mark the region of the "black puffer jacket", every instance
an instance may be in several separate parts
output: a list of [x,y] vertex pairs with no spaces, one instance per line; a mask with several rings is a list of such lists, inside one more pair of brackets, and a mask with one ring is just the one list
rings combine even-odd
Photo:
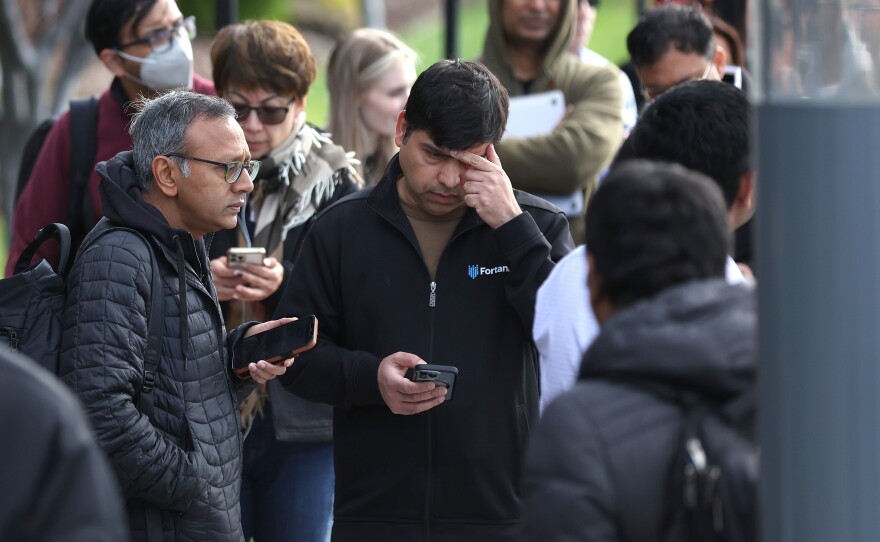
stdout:
[[[238,400],[227,374],[227,350],[241,333],[241,329],[226,336],[202,240],[195,241],[185,230],[173,229],[156,208],[144,202],[131,167],[131,154],[127,152],[98,165],[105,217],[87,238],[69,275],[61,359],[61,375],[82,401],[100,443],[114,467],[129,509],[129,519],[133,540],[145,539],[145,505],[162,509],[164,539],[182,541],[242,540],[239,503],[242,441],[236,407]],[[165,292],[164,335],[154,394],[155,409],[154,424],[136,409],[136,400],[143,383],[144,357],[151,292],[152,269],[149,248],[131,232],[116,231],[96,236],[114,224],[136,229],[153,242]]]
[[0,346],[0,412],[5,413],[0,420],[0,437],[5,441],[0,453],[0,476],[4,489],[0,494],[0,541],[76,542],[118,542],[126,540],[128,531],[116,480],[95,440],[76,398],[52,375],[37,365],[34,361]]
[[524,478],[524,530],[519,540],[548,541],[642,542],[660,540],[668,502],[673,498],[669,484],[684,418],[681,409],[649,392],[623,384],[629,379],[659,383],[697,394],[710,403],[725,404],[754,389],[756,376],[756,315],[754,293],[745,286],[729,286],[722,280],[695,282],[671,288],[612,317],[586,353],[577,385],[551,403],[538,425],[528,453]]

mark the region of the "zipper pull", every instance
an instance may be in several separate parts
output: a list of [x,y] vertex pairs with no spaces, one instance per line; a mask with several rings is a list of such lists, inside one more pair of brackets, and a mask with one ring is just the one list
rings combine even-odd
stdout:
[[436,303],[436,282],[431,281],[430,286],[429,307],[435,307]]

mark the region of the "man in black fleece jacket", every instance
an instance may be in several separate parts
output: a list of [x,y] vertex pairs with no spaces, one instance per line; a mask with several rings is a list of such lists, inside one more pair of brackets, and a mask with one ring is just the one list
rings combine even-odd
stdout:
[[[557,261],[574,246],[563,213],[544,201],[513,189],[494,149],[507,121],[508,93],[485,67],[473,62],[441,61],[424,72],[414,84],[404,112],[398,117],[396,141],[400,149],[376,187],[346,197],[321,213],[313,223],[279,306],[279,315],[314,313],[318,316],[320,336],[316,348],[301,355],[281,383],[303,398],[333,404],[336,483],[333,540],[382,541],[392,540],[473,541],[510,540],[521,510],[517,476],[528,435],[537,417],[537,356],[530,335],[536,290]],[[459,371],[453,401],[444,401],[445,389],[428,382],[415,383],[405,378],[406,370],[424,362],[456,366]]]

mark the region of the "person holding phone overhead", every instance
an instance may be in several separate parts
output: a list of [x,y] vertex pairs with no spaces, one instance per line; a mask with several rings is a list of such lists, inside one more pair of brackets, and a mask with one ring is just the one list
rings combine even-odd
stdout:
[[[233,104],[251,154],[261,161],[261,169],[254,182],[254,190],[241,212],[237,230],[218,231],[211,247],[211,271],[228,326],[243,320],[266,320],[274,311],[281,288],[292,267],[302,239],[316,212],[345,195],[357,191],[363,184],[344,149],[334,144],[326,133],[306,122],[305,107],[308,92],[316,74],[315,60],[303,36],[291,25],[277,21],[260,20],[227,26],[218,33],[211,48],[214,81],[219,95]],[[245,458],[242,492],[242,513],[245,538],[252,536],[261,542],[276,540],[322,540],[329,525],[332,499],[333,477],[330,409],[295,397],[273,386],[260,386],[241,406],[242,424],[253,424],[244,448]],[[231,268],[226,256],[229,247],[258,246],[267,252],[262,264],[244,264]]]

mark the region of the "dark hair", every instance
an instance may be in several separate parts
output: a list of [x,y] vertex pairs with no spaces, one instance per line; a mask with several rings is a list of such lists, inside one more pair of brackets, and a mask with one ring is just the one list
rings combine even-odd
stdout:
[[594,261],[595,269],[601,279],[601,289],[615,307],[622,308],[642,299],[650,297],[667,288],[690,280],[723,277],[728,253],[729,237],[723,200],[717,186],[704,176],[675,164],[636,160],[623,165],[609,174],[591,199],[586,217],[586,246]]
[[658,8],[647,11],[641,16],[637,24],[627,36],[627,49],[635,66],[648,66],[655,63],[673,47],[683,53],[695,53],[711,59],[715,49],[712,25],[707,17],[697,6],[665,5]]
[[224,95],[233,87],[245,90],[267,89],[279,95],[301,99],[306,96],[316,75],[316,62],[308,45],[299,31],[287,22],[269,20],[257,20],[226,26],[216,36],[211,48],[214,82],[219,95]]
[[[186,133],[190,125],[197,120],[226,120],[237,125],[235,111],[229,102],[221,98],[183,90],[174,90],[152,99],[142,97],[135,105],[136,111],[132,118],[129,130],[133,144],[133,168],[141,188],[146,191],[151,188],[153,179],[151,165],[154,157],[174,153],[187,154],[188,143]],[[186,159],[175,157],[185,178],[190,174]]]
[[457,150],[466,149],[482,143],[497,143],[501,138],[507,123],[509,102],[508,93],[498,80],[485,66],[480,63],[457,59],[439,61],[428,68],[416,79],[406,104],[405,117],[407,125],[404,140],[408,138],[413,130],[424,130],[439,147]]
[[86,37],[93,47],[96,53],[100,54],[101,50],[118,46],[120,33],[128,25],[134,30],[156,4],[157,0],[93,0],[89,8],[86,19],[85,30]]
[[718,81],[694,81],[677,86],[662,94],[642,112],[635,127],[619,150],[612,164],[613,169],[628,159],[651,159],[676,163],[710,177],[721,189],[728,206],[733,206],[743,175],[752,170],[751,149],[751,133],[752,107],[744,93],[730,84]]

